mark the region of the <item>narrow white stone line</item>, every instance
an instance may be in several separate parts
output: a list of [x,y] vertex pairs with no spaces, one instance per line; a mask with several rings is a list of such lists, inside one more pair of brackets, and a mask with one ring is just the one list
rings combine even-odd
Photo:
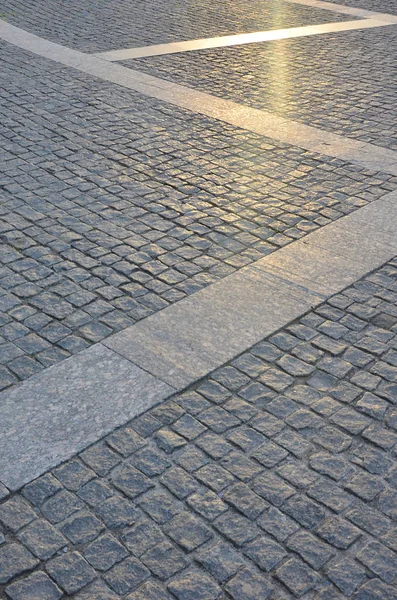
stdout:
[[330,33],[378,27],[392,25],[387,21],[372,19],[359,20],[313,25],[275,30],[263,31],[241,34],[169,43],[140,47],[136,47],[97,53],[93,55],[111,62],[146,57],[163,55],[239,45],[286,39]]
[[359,17],[381,19],[393,23],[397,23],[397,15],[386,13],[382,13],[365,9],[333,3],[321,0],[285,0],[291,3],[298,4],[311,7],[348,15]]
[[303,124],[268,112],[252,108],[177,84],[116,64],[111,63],[95,56],[87,54],[50,42],[0,20],[0,37],[8,42],[38,55],[104,80],[212,118],[220,120],[237,127],[315,152],[349,161],[365,168],[397,175],[397,152],[348,138]]

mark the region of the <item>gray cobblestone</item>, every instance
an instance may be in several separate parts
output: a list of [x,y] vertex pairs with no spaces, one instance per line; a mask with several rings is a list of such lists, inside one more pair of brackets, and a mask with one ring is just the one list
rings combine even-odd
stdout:
[[[394,419],[395,403],[378,391],[387,380],[379,374],[370,393],[382,401],[382,411],[375,416],[360,409],[368,400],[365,378],[357,379],[357,373],[368,373],[373,362],[364,362],[340,375],[337,386],[323,393],[309,385],[313,374],[295,376],[282,394],[275,392],[259,403],[244,392],[267,372],[256,367],[248,374],[247,361],[243,361],[245,379],[239,389],[228,389],[227,377],[235,388],[239,380],[231,370],[221,370],[222,384],[211,378],[155,408],[56,469],[24,487],[21,494],[5,495],[0,505],[4,531],[0,552],[0,570],[3,575],[0,591],[25,588],[33,574],[47,573],[50,578],[45,585],[56,586],[80,600],[113,600],[121,595],[132,600],[172,598],[194,593],[194,598],[212,598],[290,600],[297,597],[312,600],[340,600],[347,597],[362,600],[394,600],[397,566],[395,436]],[[344,298],[358,297],[363,304],[380,298],[380,285],[373,289],[371,279],[384,282],[388,289],[395,285],[396,263],[392,262],[339,296],[337,309],[346,314]],[[351,341],[347,332],[340,339],[349,349],[358,348],[361,340],[370,338],[383,344],[380,359],[396,344],[395,324],[390,329],[375,327],[371,317]],[[203,414],[210,410],[214,424],[231,415],[234,424],[224,431],[194,431]],[[184,443],[164,451],[159,444],[159,431],[178,436]],[[316,329],[320,322],[308,314],[295,324]],[[334,356],[325,350],[313,363],[316,373],[325,356]],[[289,353],[274,354],[270,364],[297,350],[295,345]],[[344,319],[324,307],[322,314]],[[382,312],[387,313],[388,300],[382,299]],[[264,341],[261,351],[270,352]]]

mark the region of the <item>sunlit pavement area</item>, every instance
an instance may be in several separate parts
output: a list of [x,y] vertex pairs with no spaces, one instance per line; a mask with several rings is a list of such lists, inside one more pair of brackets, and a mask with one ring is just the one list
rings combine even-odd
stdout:
[[314,0],[119,1],[2,0],[0,15],[0,598],[15,600],[267,600],[397,600],[397,164],[396,121],[397,5],[394,0],[343,0],[342,5]]

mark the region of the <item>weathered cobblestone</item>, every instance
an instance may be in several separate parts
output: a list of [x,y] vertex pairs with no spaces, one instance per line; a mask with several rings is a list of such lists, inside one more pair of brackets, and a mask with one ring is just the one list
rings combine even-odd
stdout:
[[[265,341],[191,389],[154,408],[11,496],[4,495],[0,508],[4,540],[0,547],[0,593],[10,598],[57,599],[62,595],[80,600],[165,600],[188,598],[192,600],[291,600],[296,597],[311,600],[396,600],[397,546],[397,497],[395,389],[388,387],[390,371],[382,366],[369,393],[366,376],[377,363],[390,365],[397,342],[397,324],[392,320],[379,327],[378,315],[392,313],[396,304],[397,259],[392,261],[288,327],[272,343]],[[316,376],[335,359],[332,345],[309,363],[315,371],[297,375],[286,373],[301,344],[299,334],[304,332],[305,344],[314,348],[324,338],[324,315],[338,323],[344,319],[347,327],[336,340],[341,346],[340,359],[353,366],[335,376],[336,382],[325,390],[319,389]],[[269,371],[289,380],[282,392],[268,387],[265,393],[246,393]],[[362,327],[345,319],[353,297],[360,298]],[[174,436],[184,443],[161,445]],[[365,361],[356,351],[365,352]]]
[[[1,42],[4,99],[0,109],[1,120],[0,235],[0,385],[3,389],[58,362],[279,248],[397,188],[396,178],[258,136],[77,73]],[[368,336],[343,360],[331,360],[330,353],[341,359],[346,346],[344,334],[359,331],[371,317],[375,327],[394,326],[395,315],[365,304],[365,291],[352,298],[338,299],[316,316],[320,323],[299,323],[255,348],[254,353],[219,371],[199,389],[199,401],[223,403],[224,397],[232,398],[236,391],[246,401],[261,389],[264,395],[284,391],[294,376],[306,377],[325,353],[322,376],[315,379],[319,392],[329,388],[344,372],[370,359],[375,349],[381,357],[388,341]],[[395,392],[395,353],[366,372],[368,390],[373,392],[378,377],[385,376],[382,399]],[[311,9],[285,2],[285,15],[313,14],[314,21],[320,17]],[[265,22],[272,10],[250,6],[251,23]],[[187,439],[200,429],[193,420],[184,418],[185,434],[175,426],[175,434]],[[25,8],[26,18],[37,24],[46,14],[35,5],[35,17]],[[23,18],[18,0],[8,0],[4,10],[14,3],[16,21]],[[280,362],[266,370],[261,363],[277,356]],[[66,9],[55,1],[46,3],[60,14]],[[248,381],[261,374],[263,389]],[[240,418],[236,411],[229,411],[228,423]],[[340,17],[321,11],[322,21]]]

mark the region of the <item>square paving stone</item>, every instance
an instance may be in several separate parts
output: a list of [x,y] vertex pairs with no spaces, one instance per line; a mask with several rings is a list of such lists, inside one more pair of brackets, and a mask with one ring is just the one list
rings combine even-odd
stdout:
[[230,504],[251,520],[255,520],[269,505],[260,497],[256,494],[246,485],[242,483],[238,483],[229,487],[228,487],[223,495],[223,500]]
[[0,507],[0,521],[5,526],[9,528],[13,531],[17,531],[32,521],[37,518],[37,514],[32,510],[27,502],[20,496],[16,495],[5,502]]
[[139,512],[131,501],[118,496],[114,496],[109,498],[96,507],[96,512],[98,515],[105,523],[108,527],[113,528],[124,527],[132,524],[139,516]]
[[142,582],[150,577],[150,573],[146,567],[137,559],[132,557],[126,559],[122,562],[116,565],[104,575],[106,581],[114,590],[117,594],[124,595],[126,594],[136,587]]
[[245,517],[230,509],[230,510],[219,517],[213,522],[217,530],[233,542],[238,546],[241,546],[253,539],[259,532],[255,524]]
[[263,570],[267,572],[271,571],[275,567],[288,555],[285,549],[267,536],[262,535],[245,545],[244,550],[244,554],[245,554],[254,561],[253,562]]
[[168,589],[175,595],[178,600],[215,600],[220,596],[221,590],[217,584],[207,575],[195,569],[190,569],[175,577],[172,582],[168,584]]
[[143,509],[148,515],[158,523],[165,523],[171,519],[177,514],[182,511],[182,509],[179,504],[172,495],[165,492],[155,490],[148,493],[139,504],[139,507]]
[[146,552],[141,558],[145,565],[161,580],[166,580],[189,565],[188,561],[185,557],[183,553],[168,542],[163,542],[158,544]]
[[63,594],[56,584],[43,572],[38,572],[30,575],[26,578],[12,584],[6,588],[7,595],[13,600],[59,600]]
[[16,543],[9,543],[11,544],[6,544],[0,547],[0,584],[6,583],[12,578],[32,569],[38,565],[39,563],[38,559],[33,556],[29,551],[20,544]]
[[23,487],[22,494],[36,506],[40,506],[57,492],[61,490],[62,486],[58,480],[50,473],[48,473]]
[[305,565],[302,561],[292,558],[281,566],[276,572],[277,578],[295,595],[299,597],[312,589],[318,580],[318,575],[311,569]]
[[270,509],[263,514],[257,521],[258,525],[267,532],[273,535],[278,541],[284,541],[286,538],[299,529],[298,524],[292,519],[276,508],[270,506]]
[[234,600],[266,600],[270,595],[273,589],[269,582],[266,579],[259,576],[247,568],[245,568],[241,571],[226,584],[225,589]]
[[96,575],[94,570],[78,552],[72,552],[53,559],[46,564],[46,569],[51,577],[55,580],[57,584],[65,590],[69,594],[76,592],[87,585],[95,579]]
[[364,580],[366,574],[364,569],[358,563],[346,556],[341,559],[336,559],[326,567],[326,573],[330,580],[340,589],[343,594],[350,596]]
[[82,510],[73,514],[73,515],[63,522],[60,528],[63,534],[74,544],[78,544],[87,543],[95,539],[104,527],[100,520],[95,517],[89,510]]
[[135,453],[132,458],[133,465],[149,477],[162,474],[170,465],[170,463],[162,452],[145,447]]
[[313,568],[317,570],[321,568],[335,553],[335,550],[328,545],[306,531],[298,531],[289,538],[287,542],[288,548],[296,552]]
[[226,511],[228,507],[219,497],[216,493],[210,490],[204,490],[200,490],[196,493],[191,495],[187,500],[188,505],[205,518],[211,521]]
[[204,568],[208,570],[215,579],[221,583],[227,580],[239,570],[244,564],[241,558],[235,550],[224,542],[221,542],[210,548],[207,546],[199,549],[195,554],[195,558]]
[[111,478],[113,484],[128,496],[133,499],[155,485],[150,480],[139,471],[130,465],[126,464],[116,473],[113,474]]
[[101,581],[97,581],[73,597],[76,600],[119,600],[120,597],[113,592],[105,583]]
[[96,569],[101,571],[105,571],[111,568],[115,564],[128,556],[127,550],[122,546],[118,540],[109,533],[106,533],[93,541],[84,551],[84,556],[89,563]]
[[149,581],[144,583],[136,590],[127,596],[126,600],[171,600],[171,596],[163,589],[156,583]]
[[61,548],[67,546],[67,540],[59,531],[45,520],[41,519],[35,521],[26,527],[18,536],[25,546],[27,546],[36,556],[42,560],[47,560]]
[[166,540],[161,528],[152,521],[148,520],[141,520],[132,526],[123,536],[122,540],[130,551],[136,556],[139,557],[149,549]]
[[164,531],[176,542],[189,552],[195,549],[214,536],[212,531],[198,520],[187,512],[183,512],[176,516],[164,526]]
[[357,559],[372,571],[376,575],[382,579],[387,583],[391,583],[396,579],[397,573],[397,554],[379,542],[373,541],[366,545],[357,555]]

